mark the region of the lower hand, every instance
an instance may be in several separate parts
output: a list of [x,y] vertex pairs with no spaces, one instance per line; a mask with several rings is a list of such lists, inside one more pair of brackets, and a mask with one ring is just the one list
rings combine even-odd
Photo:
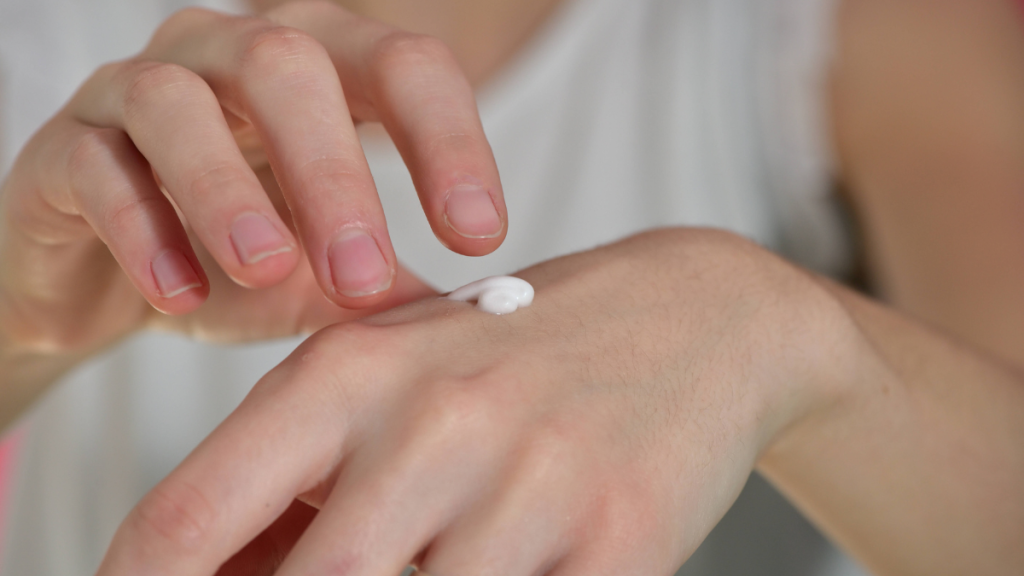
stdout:
[[608,247],[548,262],[520,273],[537,288],[533,306],[506,316],[487,315],[467,304],[438,299],[418,302],[354,323],[329,327],[311,337],[255,387],[241,406],[134,509],[119,530],[98,573],[102,576],[138,574],[249,574],[256,565],[265,574],[395,575],[411,561],[435,576],[484,575],[671,574],[698,545],[735,499],[762,451],[790,424],[829,405],[825,359],[841,335],[823,328],[834,315],[834,301],[809,277],[755,246],[720,232],[671,230],[645,234]]

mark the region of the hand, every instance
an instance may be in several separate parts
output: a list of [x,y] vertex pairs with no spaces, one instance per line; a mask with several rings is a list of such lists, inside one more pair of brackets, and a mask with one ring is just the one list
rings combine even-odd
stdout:
[[[382,210],[353,125],[360,121],[382,121],[405,158],[429,220],[441,242],[458,252],[475,256],[493,251],[504,239],[506,215],[496,166],[479,121],[471,88],[448,51],[439,41],[406,33],[355,16],[327,2],[295,2],[260,17],[234,17],[194,8],[169,18],[138,57],[101,67],[23,150],[4,186],[0,243],[0,340],[10,347],[34,351],[95,349],[157,318],[151,311],[192,316],[163,324],[220,339],[278,336],[352,317],[324,304],[320,291],[334,304],[349,308],[387,307],[430,291],[398,270]],[[194,314],[213,289],[218,307]]]
[[102,576],[138,574],[243,574],[379,576],[397,574],[412,560],[434,576],[564,574],[671,574],[696,547],[733,502],[763,449],[791,423],[828,407],[832,392],[822,385],[842,331],[830,322],[839,306],[817,283],[763,250],[722,232],[671,230],[645,234],[608,247],[548,262],[520,273],[537,288],[533,305],[504,317],[485,314],[464,303],[435,298],[318,332],[259,383],[240,407],[169,476],[141,501],[121,526],[98,573]]

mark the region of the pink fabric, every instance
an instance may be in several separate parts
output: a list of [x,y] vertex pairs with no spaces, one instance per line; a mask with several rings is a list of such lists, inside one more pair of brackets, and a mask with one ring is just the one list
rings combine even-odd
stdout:
[[18,450],[20,446],[22,434],[17,431],[6,436],[0,443],[0,558],[3,552],[2,547],[4,540],[4,532],[8,506],[12,490],[12,483]]

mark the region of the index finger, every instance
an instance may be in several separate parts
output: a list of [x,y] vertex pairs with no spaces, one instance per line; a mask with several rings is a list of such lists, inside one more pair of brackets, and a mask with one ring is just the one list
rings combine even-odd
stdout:
[[234,412],[173,471],[139,502],[119,527],[96,576],[214,574],[219,567],[261,533],[286,511],[295,497],[316,487],[339,461],[353,427],[353,416],[366,408],[324,393],[339,384],[330,381],[334,372],[322,370],[327,363],[340,361],[341,348],[354,348],[356,353],[344,353],[344,358],[356,364],[373,355],[373,347],[367,345],[367,333],[354,324],[322,331],[302,344],[284,362],[265,376]]

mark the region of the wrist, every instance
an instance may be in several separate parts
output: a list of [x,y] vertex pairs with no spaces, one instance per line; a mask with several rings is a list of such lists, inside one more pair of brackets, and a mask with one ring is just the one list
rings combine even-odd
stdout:
[[796,358],[794,389],[787,409],[778,411],[781,416],[767,432],[758,466],[762,471],[784,469],[796,454],[806,455],[810,446],[822,446],[821,438],[843,433],[844,428],[864,406],[878,396],[879,389],[889,384],[891,379],[884,362],[868,340],[848,307],[850,298],[857,297],[829,280],[808,275],[806,277],[816,295],[813,313],[803,315],[804,349]]
[[[672,348],[689,360],[696,353],[712,355],[715,366],[708,377],[717,382],[718,392],[731,391],[720,408],[739,429],[738,437],[756,452],[752,456],[763,455],[794,429],[843,409],[853,389],[849,376],[864,340],[850,314],[830,285],[738,235],[722,231],[679,228],[646,232],[620,244],[624,247],[640,242],[648,244],[644,250],[628,252],[628,275],[635,275],[635,268],[648,258],[653,280],[643,300],[671,307],[673,330],[661,335],[672,340]],[[693,401],[687,393],[681,395],[685,402]],[[698,335],[686,328],[697,328]]]
[[755,417],[760,426],[759,431],[760,461],[764,461],[807,436],[814,437],[827,432],[828,426],[843,420],[868,391],[863,384],[865,370],[878,368],[877,358],[837,291],[844,290],[831,282],[782,262],[793,273],[792,277],[775,286],[777,307],[766,319],[769,323],[761,328],[768,334],[769,343],[760,345],[768,352],[764,360],[770,367],[767,372],[775,375],[774,386],[769,386],[759,404]]

